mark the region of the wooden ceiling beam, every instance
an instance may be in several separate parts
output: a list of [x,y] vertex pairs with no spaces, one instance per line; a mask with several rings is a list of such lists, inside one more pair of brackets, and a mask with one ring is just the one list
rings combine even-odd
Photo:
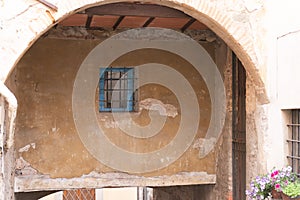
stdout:
[[193,18],[189,20],[181,29],[182,33],[183,32],[191,26],[196,20]]
[[122,21],[125,17],[126,16],[120,16],[116,22],[113,27],[113,30],[116,30]]
[[144,27],[148,27],[148,26],[155,18],[156,17],[152,17],[148,18],[148,19],[143,26]]
[[85,28],[90,28],[93,16],[94,15],[88,15],[88,16],[85,26],[87,27]]
[[191,17],[180,11],[175,9],[159,5],[149,4],[124,3],[113,3],[115,4],[110,4],[94,7],[85,10],[88,15],[107,15],[128,16],[134,16],[153,17],[176,18],[191,18]]

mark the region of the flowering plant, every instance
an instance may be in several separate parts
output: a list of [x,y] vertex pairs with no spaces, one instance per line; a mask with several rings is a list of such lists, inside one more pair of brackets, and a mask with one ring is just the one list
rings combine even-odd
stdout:
[[246,195],[250,197],[252,199],[263,200],[271,196],[271,191],[273,187],[273,185],[271,181],[270,176],[269,174],[265,175],[258,176],[250,182],[250,190],[246,190]]
[[290,166],[286,166],[288,167],[285,167],[280,170],[274,169],[272,170],[270,176],[271,174],[271,179],[273,186],[274,184],[274,189],[279,192],[282,192],[282,189],[288,185],[289,183],[294,182],[297,180],[297,176],[296,174],[292,172],[292,168]]
[[268,173],[264,175],[258,176],[250,182],[250,190],[246,190],[246,194],[250,199],[263,200],[269,197],[271,197],[271,191],[274,189],[279,192],[281,192],[288,184],[296,181],[297,180],[297,176],[296,174],[292,172],[292,168],[290,166],[286,167],[285,167],[280,170],[274,168]]

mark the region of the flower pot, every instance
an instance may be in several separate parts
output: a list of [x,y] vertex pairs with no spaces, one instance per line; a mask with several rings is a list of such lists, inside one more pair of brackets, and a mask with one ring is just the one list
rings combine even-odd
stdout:
[[282,194],[282,199],[285,200],[300,200],[300,196],[293,198],[288,196],[283,193]]
[[273,199],[282,199],[282,192],[279,192],[274,189],[272,189],[271,194]]

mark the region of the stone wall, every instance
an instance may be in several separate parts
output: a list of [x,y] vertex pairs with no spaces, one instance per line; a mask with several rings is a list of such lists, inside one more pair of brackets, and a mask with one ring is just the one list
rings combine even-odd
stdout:
[[6,87],[6,86],[0,83],[0,159],[0,167],[1,171],[0,176],[0,199],[14,200],[14,187],[13,189],[14,181],[14,172],[15,162],[14,157],[15,159],[14,152],[14,126],[16,114],[17,102],[15,98],[12,94]]

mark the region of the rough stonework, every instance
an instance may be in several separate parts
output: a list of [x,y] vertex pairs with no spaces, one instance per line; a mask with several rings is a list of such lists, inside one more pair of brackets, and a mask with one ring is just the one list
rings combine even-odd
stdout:
[[14,200],[14,187],[13,189],[14,179],[15,160],[14,151],[14,129],[16,113],[17,105],[17,101],[13,95],[6,87],[3,83],[0,83],[0,150],[1,148],[0,157],[1,158],[0,165],[1,172],[0,177],[0,199],[10,200]]
[[[245,118],[246,122],[246,181],[275,167],[279,168],[290,163],[288,142],[290,115],[291,110],[300,109],[299,96],[299,62],[297,54],[300,45],[299,34],[299,3],[293,0],[279,1],[249,0],[147,0],[132,1],[124,0],[48,0],[44,1],[28,0],[0,0],[0,181],[0,200],[14,200],[14,192],[21,192],[81,188],[137,186],[154,186],[154,200],[204,199],[231,200],[234,191],[232,167],[233,163],[232,114],[232,51],[237,56],[246,71],[246,114]],[[132,29],[126,28],[114,29],[62,26],[61,22],[74,14],[85,12],[87,8],[121,2],[140,4],[156,4],[179,10],[205,25],[206,30],[165,29],[165,33],[177,32],[185,35],[184,41],[172,34],[160,36],[161,30],[153,29],[138,37],[149,45],[152,40],[172,41],[177,46],[168,52],[161,43],[159,49],[148,48],[131,50],[119,56],[108,65],[116,67],[121,65],[127,67],[152,63],[170,66],[185,77],[194,90],[200,112],[199,123],[192,123],[195,118],[188,114],[183,115],[183,110],[176,96],[170,89],[157,84],[145,85],[134,92],[139,93],[135,111],[130,114],[133,118],[117,121],[110,112],[99,114],[98,106],[99,86],[93,92],[95,105],[78,107],[93,110],[96,120],[95,126],[85,126],[91,128],[83,138],[92,138],[96,126],[106,131],[101,141],[111,141],[115,146],[104,149],[108,151],[115,147],[137,155],[151,152],[160,153],[155,150],[175,144],[168,139],[177,137],[176,130],[180,130],[180,120],[189,115],[188,127],[197,126],[195,136],[183,154],[172,164],[144,172],[144,167],[154,163],[150,159],[142,165],[141,170],[135,173],[126,173],[101,161],[94,155],[92,150],[105,146],[98,143],[89,150],[78,133],[77,125],[91,120],[87,114],[79,124],[74,116],[73,97],[74,85],[80,67],[94,47],[124,31],[131,30],[130,34],[123,34],[118,40],[135,40],[137,36]],[[190,55],[210,57],[220,72],[226,93],[225,112],[212,112],[214,103],[207,85],[207,79],[197,72],[192,57],[185,58],[176,54],[177,50],[186,53],[186,41],[196,41],[206,52],[201,54],[197,51],[190,51]],[[155,134],[144,136],[145,132],[140,131],[135,135],[125,134],[123,127],[144,126],[151,122],[152,113],[156,113],[157,119],[167,125]],[[224,114],[225,118],[220,137],[216,138],[205,137],[210,123],[211,115]],[[111,58],[109,52],[115,52],[126,47],[131,48],[135,44],[122,44],[112,43],[112,51],[102,51],[99,57]],[[136,163],[137,158],[131,160],[118,155],[109,155],[109,160],[113,163],[123,159],[126,166]],[[167,163],[180,148],[175,148],[161,159],[160,163]],[[81,84],[87,86],[93,78],[89,77]],[[189,99],[193,96],[184,90],[185,99]],[[192,131],[187,128],[185,133],[187,138]],[[171,84],[183,83],[174,78]],[[215,148],[207,150],[204,144]],[[80,99],[85,102],[86,95]],[[95,71],[97,79],[99,74]]]

